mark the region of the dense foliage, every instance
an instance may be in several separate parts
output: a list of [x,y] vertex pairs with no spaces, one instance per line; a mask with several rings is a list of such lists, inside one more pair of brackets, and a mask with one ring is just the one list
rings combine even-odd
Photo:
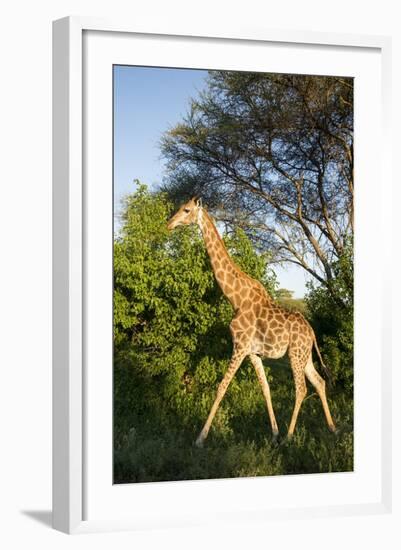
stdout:
[[352,399],[353,389],[353,251],[353,245],[351,240],[346,243],[342,256],[332,265],[334,276],[329,287],[318,286],[310,284],[306,302],[310,318],[320,343],[321,348],[332,373],[335,386],[344,390]]
[[[342,431],[336,437],[327,430],[320,401],[312,391],[303,404],[293,441],[273,443],[264,401],[253,367],[245,360],[232,382],[215,419],[205,447],[200,449],[193,444],[209,412],[218,384],[228,365],[232,347],[228,326],[233,314],[231,307],[216,284],[205,249],[197,228],[185,227],[168,234],[166,224],[172,207],[164,194],[150,194],[145,187],[138,184],[136,191],[125,199],[120,228],[114,245],[114,482],[134,482],[267,475],[351,470],[353,466],[352,399],[347,378],[329,398],[333,416]],[[237,230],[225,238],[227,247],[237,263],[250,275],[259,279],[275,297],[277,290],[276,278],[270,268],[268,255],[255,252],[250,240],[243,231]],[[272,396],[281,436],[285,435],[290,419],[294,402],[293,380],[287,359],[265,362],[265,368],[271,383]],[[329,305],[316,289],[311,299],[316,316],[322,300],[321,324],[327,335],[326,345],[330,347]],[[340,364],[334,368],[338,378],[342,368]]]

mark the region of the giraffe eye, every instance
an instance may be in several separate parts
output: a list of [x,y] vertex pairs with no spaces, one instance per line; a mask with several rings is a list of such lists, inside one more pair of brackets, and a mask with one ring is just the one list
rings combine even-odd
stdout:
[[190,209],[186,208],[184,210],[185,213],[189,213],[190,211]]

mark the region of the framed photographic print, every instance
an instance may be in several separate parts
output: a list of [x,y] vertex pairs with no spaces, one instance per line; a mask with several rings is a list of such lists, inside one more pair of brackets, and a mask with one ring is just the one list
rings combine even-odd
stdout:
[[[389,38],[268,31],[184,32],[180,29],[144,29],[86,18],[67,18],[54,22],[53,65],[54,127],[53,274],[54,278],[53,365],[53,500],[54,527],[67,532],[196,524],[210,519],[252,521],[272,517],[298,517],[316,514],[341,515],[387,512],[390,508],[391,360],[386,342],[389,324],[383,291],[390,248],[385,206],[391,193],[388,153]],[[383,262],[371,262],[371,249],[383,250]]]

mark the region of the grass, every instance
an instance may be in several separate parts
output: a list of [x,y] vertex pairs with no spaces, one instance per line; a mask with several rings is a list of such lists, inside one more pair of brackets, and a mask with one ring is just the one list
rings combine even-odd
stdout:
[[154,416],[150,410],[138,415],[132,414],[129,430],[118,430],[118,418],[115,421],[114,483],[145,482],[263,476],[348,471],[353,471],[353,400],[337,387],[328,392],[329,406],[340,433],[334,435],[328,430],[320,400],[308,383],[308,395],[302,405],[293,439],[289,441],[286,437],[294,403],[294,391],[291,371],[287,359],[269,361],[272,399],[280,432],[278,441],[273,441],[267,413],[262,395],[254,400],[255,406],[245,408],[250,392],[259,389],[256,381],[244,380],[230,393],[230,387],[212,426],[209,436],[203,448],[196,448],[194,442],[204,420],[197,427],[167,413]]

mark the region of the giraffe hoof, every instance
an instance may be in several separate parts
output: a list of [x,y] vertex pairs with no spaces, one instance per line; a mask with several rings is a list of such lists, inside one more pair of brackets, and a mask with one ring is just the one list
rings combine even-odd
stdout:
[[196,439],[195,443],[196,447],[201,448],[204,446],[204,438],[200,436]]
[[278,439],[279,435],[279,432],[278,431],[274,431],[272,437],[272,438],[273,443],[276,443]]

